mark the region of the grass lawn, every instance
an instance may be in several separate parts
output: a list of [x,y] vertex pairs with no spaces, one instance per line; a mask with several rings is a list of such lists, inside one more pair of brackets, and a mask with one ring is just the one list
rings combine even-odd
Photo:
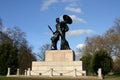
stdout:
[[78,78],[72,77],[12,77],[0,76],[0,80],[101,80],[99,79],[91,79],[93,78],[89,79],[88,78],[86,79],[82,78],[78,77],[80,78],[76,77]]
[[[12,77],[0,76],[0,80],[99,80],[101,79],[89,78],[85,78],[87,79],[78,77],[77,78],[73,77]],[[120,74],[116,74],[118,75],[110,75],[106,76],[104,80],[120,80]]]
[[117,74],[113,75],[109,75],[105,77],[105,80],[120,80],[120,74]]
[[120,78],[120,74],[117,74],[113,75],[107,77],[119,78]]

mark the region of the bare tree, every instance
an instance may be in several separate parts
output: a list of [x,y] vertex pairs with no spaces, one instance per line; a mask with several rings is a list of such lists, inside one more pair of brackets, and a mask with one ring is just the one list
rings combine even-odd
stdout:
[[120,75],[120,57],[117,57],[114,61],[113,70],[112,71],[116,74],[118,74],[119,73]]
[[31,46],[29,46],[28,42],[25,37],[26,37],[25,34],[25,32],[21,31],[21,29],[17,27],[11,28],[13,29],[9,28],[9,30],[5,31],[4,34],[8,36],[12,41],[13,42],[13,46],[16,46],[18,51],[18,58],[19,68],[21,69],[21,73],[24,73],[24,70],[28,68],[31,68],[32,64],[33,63],[31,62],[36,60],[36,58],[33,54]]
[[0,17],[0,31],[2,31],[2,21]]
[[86,40],[86,45],[84,53],[93,53],[97,50],[103,49],[107,51],[108,51],[108,52],[111,56],[112,57],[116,56],[120,56],[120,20],[118,20],[114,23],[116,24],[108,30],[107,29],[106,33],[101,36],[99,35],[92,37],[87,37]]
[[44,44],[46,45],[42,45],[39,50],[41,51],[37,54],[34,55],[37,55],[38,59],[38,60],[43,61],[45,60],[45,52],[46,50],[50,50],[51,46],[51,44]]
[[113,68],[113,72],[115,72],[120,69],[120,67],[118,66],[120,59],[120,19],[118,19],[114,22],[116,23],[102,35],[99,35],[91,37],[87,37],[86,39],[86,43],[84,51],[84,55],[88,53],[89,54],[93,55],[96,51],[103,49],[103,50],[107,51],[108,54],[114,59],[115,59],[114,64],[115,64]]
[[86,45],[84,49],[84,55],[86,53],[90,53],[91,54],[100,49],[104,47],[105,46],[104,39],[102,36],[96,35],[98,36],[90,37],[92,38],[88,37],[86,39]]

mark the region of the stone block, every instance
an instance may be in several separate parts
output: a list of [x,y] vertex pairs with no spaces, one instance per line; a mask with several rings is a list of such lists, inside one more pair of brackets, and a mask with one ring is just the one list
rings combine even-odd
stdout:
[[76,70],[76,75],[82,75],[82,71],[83,73],[82,68],[82,61],[68,61],[62,62],[64,61],[60,62],[56,61],[58,62],[51,62],[47,61],[49,62],[32,62],[32,68],[31,75],[40,75],[38,74],[46,75],[50,75],[51,73],[51,69],[53,69],[53,75],[61,75],[61,73],[64,77],[64,75],[71,76],[75,74],[75,68]]
[[74,54],[75,53],[71,50],[47,50],[45,53],[45,61],[74,61],[74,56],[75,58]]

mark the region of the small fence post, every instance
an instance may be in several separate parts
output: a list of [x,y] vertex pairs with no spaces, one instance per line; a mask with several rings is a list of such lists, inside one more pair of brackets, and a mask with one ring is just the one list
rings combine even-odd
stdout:
[[25,68],[25,72],[24,74],[26,77],[27,73],[27,70]]
[[19,69],[17,69],[17,76],[19,76]]
[[77,72],[76,74],[77,70],[75,68],[74,70],[74,77],[78,76],[77,75]]
[[102,69],[100,67],[98,70],[98,77],[102,79],[103,78],[102,75]]
[[30,68],[28,68],[27,75],[28,76],[32,75],[31,74]]
[[50,75],[52,78],[53,74],[53,68],[51,68],[51,73]]
[[8,68],[7,76],[10,76],[10,68]]

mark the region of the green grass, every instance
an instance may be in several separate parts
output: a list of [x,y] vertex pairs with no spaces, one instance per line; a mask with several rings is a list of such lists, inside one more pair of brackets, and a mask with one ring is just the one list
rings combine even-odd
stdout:
[[98,79],[83,79],[71,77],[72,78],[68,77],[64,77],[66,78],[62,77],[10,77],[0,76],[0,80],[100,80]]
[[113,75],[113,77],[119,77],[120,79],[120,74],[117,74]]
[[[90,78],[92,79],[88,78],[84,79],[79,77],[75,78],[76,77],[12,77],[0,76],[0,80],[98,80],[100,79],[96,79]],[[115,74],[117,75],[110,75],[106,76],[104,80],[120,80],[120,74]]]
[[107,75],[106,77],[111,78],[120,78],[120,74],[115,74],[111,75]]

